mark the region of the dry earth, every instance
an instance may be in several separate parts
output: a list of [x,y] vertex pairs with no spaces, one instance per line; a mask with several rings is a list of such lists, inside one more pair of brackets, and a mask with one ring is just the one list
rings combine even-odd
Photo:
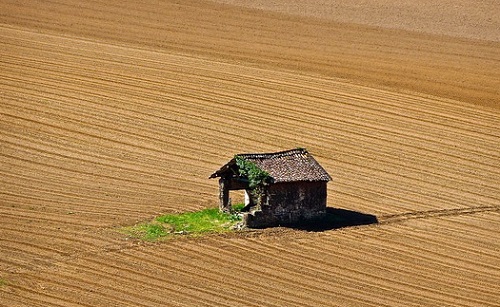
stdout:
[[[425,6],[413,11],[409,1],[378,1],[378,8],[361,20],[345,20],[340,17],[315,15],[323,1],[313,1],[303,10],[290,10],[280,1],[274,1],[275,7],[247,8],[205,1],[51,1],[1,1],[0,8],[0,306],[497,306],[500,299],[500,191],[500,80],[499,5],[494,1],[482,1],[487,11],[459,0],[442,2],[442,13],[426,15],[432,9]],[[330,206],[376,215],[379,224],[315,232],[284,228],[145,244],[125,237],[115,230],[163,213],[201,209],[216,205],[217,184],[206,177],[236,153],[287,149],[299,146],[308,148],[333,177],[328,200]],[[482,29],[478,35],[467,22],[460,34],[437,28],[441,19],[454,21],[455,4]],[[386,7],[406,7],[407,23],[377,24],[387,13]],[[413,25],[417,14],[425,15],[423,26]],[[356,16],[342,1],[331,1]],[[350,1],[366,11],[366,1]]]

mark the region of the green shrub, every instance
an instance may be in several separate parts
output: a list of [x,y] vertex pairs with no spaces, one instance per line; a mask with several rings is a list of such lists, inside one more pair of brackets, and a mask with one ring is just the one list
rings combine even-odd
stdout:
[[253,162],[249,161],[244,158],[240,156],[235,156],[235,160],[237,165],[239,169],[239,174],[240,176],[248,178],[249,183],[249,187],[252,189],[268,184],[271,178],[268,172],[265,171],[260,168]]

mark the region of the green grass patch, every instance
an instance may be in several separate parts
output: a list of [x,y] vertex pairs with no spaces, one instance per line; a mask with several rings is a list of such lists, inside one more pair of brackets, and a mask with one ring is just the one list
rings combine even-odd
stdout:
[[206,233],[210,233],[225,232],[233,230],[236,225],[241,219],[238,213],[245,206],[241,204],[233,206],[234,214],[225,213],[221,213],[218,208],[212,208],[194,212],[190,212],[178,214],[171,214],[160,216],[148,223],[142,223],[134,226],[121,228],[123,232],[133,237],[148,241],[152,241],[164,238],[168,238],[177,235],[198,235]]
[[8,284],[8,281],[6,279],[0,278],[0,287],[5,286],[9,285]]
[[245,206],[245,204],[241,203],[237,204],[236,204],[232,206],[233,211],[237,213],[241,212]]

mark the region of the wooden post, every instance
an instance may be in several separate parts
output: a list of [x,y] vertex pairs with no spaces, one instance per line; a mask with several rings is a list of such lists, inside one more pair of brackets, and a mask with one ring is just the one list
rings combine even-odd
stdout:
[[219,183],[219,196],[220,204],[219,208],[221,212],[230,212],[232,208],[229,208],[229,183],[226,179],[220,178]]

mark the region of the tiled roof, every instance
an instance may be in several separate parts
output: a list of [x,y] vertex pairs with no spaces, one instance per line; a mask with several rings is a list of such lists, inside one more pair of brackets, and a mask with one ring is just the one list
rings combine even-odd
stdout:
[[[324,168],[319,165],[319,164],[307,150],[303,149],[294,149],[292,150],[284,151],[273,153],[238,154],[237,156],[241,157],[256,164],[260,168],[268,173],[274,180],[274,182],[316,181],[330,181],[331,178]],[[220,177],[235,166],[236,162],[234,158],[220,169],[210,176],[210,178]]]

